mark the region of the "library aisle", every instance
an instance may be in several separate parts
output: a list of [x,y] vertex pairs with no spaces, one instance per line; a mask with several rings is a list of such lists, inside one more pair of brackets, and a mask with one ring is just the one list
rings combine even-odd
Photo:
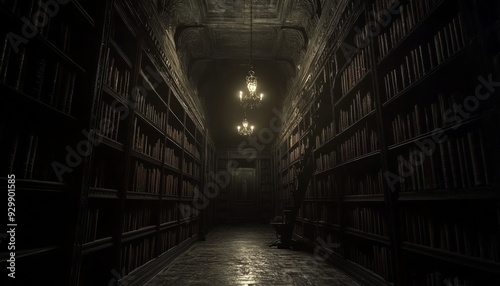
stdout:
[[144,285],[147,286],[172,285],[180,286],[185,285],[215,285],[219,286],[232,285],[291,285],[360,286],[342,272],[315,258],[312,254],[302,251],[279,249],[267,246],[276,239],[274,231],[269,225],[245,225],[243,226],[219,226],[208,234],[205,241],[200,241]]

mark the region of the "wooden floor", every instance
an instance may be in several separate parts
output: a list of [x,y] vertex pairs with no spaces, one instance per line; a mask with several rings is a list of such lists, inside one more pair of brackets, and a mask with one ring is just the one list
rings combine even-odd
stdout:
[[207,235],[206,241],[198,242],[189,250],[145,284],[146,286],[173,285],[179,286],[186,285],[209,285],[213,286],[254,285],[323,285],[327,286],[344,285],[360,286],[342,272],[325,263],[306,252],[272,248],[267,245],[276,239],[274,230],[268,225],[249,225],[247,226],[228,226],[216,228]]

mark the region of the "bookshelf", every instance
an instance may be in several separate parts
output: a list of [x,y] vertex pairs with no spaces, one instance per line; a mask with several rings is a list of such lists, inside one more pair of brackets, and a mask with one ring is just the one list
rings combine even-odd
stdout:
[[271,157],[264,157],[260,159],[260,166],[259,170],[260,174],[260,200],[259,204],[260,206],[261,222],[268,223],[274,217],[273,204],[273,181],[272,162],[273,162]]
[[[0,31],[0,86],[2,97],[0,124],[0,156],[2,160],[2,189],[7,186],[6,174],[16,174],[19,232],[17,255],[18,283],[32,284],[47,280],[54,285],[116,285],[132,276],[140,280],[148,270],[141,266],[148,264],[153,269],[191,244],[202,227],[207,230],[214,224],[215,202],[201,212],[195,210],[193,199],[196,188],[200,190],[215,170],[215,147],[205,126],[202,111],[176,72],[174,52],[159,44],[162,36],[159,18],[143,17],[154,7],[124,0],[112,0],[95,3],[72,1],[60,5],[59,12],[47,18],[47,22],[18,46],[11,45],[12,34],[23,35],[23,18],[31,19],[35,14],[50,13],[47,7],[31,1],[3,1],[0,5],[2,27]],[[9,254],[2,250],[0,264],[5,266]]]
[[[0,5],[0,90],[0,130],[1,190],[7,192],[8,174],[15,174],[15,204],[16,242],[15,246],[16,282],[22,284],[39,283],[41,277],[58,285],[65,285],[69,281],[72,256],[72,240],[76,233],[78,193],[72,191],[78,188],[78,179],[67,179],[68,170],[78,174],[77,166],[81,158],[76,147],[82,137],[80,123],[88,119],[89,104],[82,99],[93,91],[88,83],[92,81],[92,64],[87,61],[87,53],[96,54],[96,47],[90,44],[83,51],[82,44],[95,42],[93,19],[79,3],[72,1],[64,5],[64,9],[72,14],[60,13],[47,18],[31,30],[25,28],[23,20],[31,21],[34,16],[48,13],[47,8],[35,1],[3,1]],[[0,252],[0,266],[7,268],[10,250],[5,245]],[[58,273],[51,272],[52,267],[60,269]],[[75,33],[76,29],[82,33],[78,38]],[[66,159],[72,155],[70,165]]]
[[[497,160],[498,128],[498,100],[487,96],[480,100],[476,90],[484,88],[484,78],[498,79],[498,40],[491,35],[498,29],[498,5],[487,1],[464,0],[416,1],[367,0],[363,1],[339,1],[329,23],[328,37],[299,82],[288,97],[308,98],[305,104],[286,107],[290,112],[274,149],[278,177],[275,214],[280,216],[295,187],[294,177],[295,161],[306,144],[314,144],[315,174],[306,192],[294,229],[294,236],[337,266],[365,283],[372,285],[492,285],[500,282],[498,252],[500,228]],[[303,136],[310,123],[310,114],[319,103],[322,109],[318,132],[314,142],[307,142]],[[367,25],[371,23],[378,23],[375,32]]]
[[[117,270],[121,278],[126,280],[129,275],[138,276],[143,270],[142,266],[165,259],[176,249],[195,239],[200,227],[200,213],[192,203],[196,188],[202,192],[203,173],[214,169],[208,162],[211,158],[205,157],[206,134],[185,104],[165,72],[164,51],[155,45],[156,38],[150,32],[151,27],[138,22],[136,13],[142,8],[132,9],[126,1],[116,1],[109,5],[109,33],[105,38],[107,45],[102,61],[105,67],[102,72],[102,84],[98,88],[95,105],[100,106],[97,123],[101,126],[107,125],[112,127],[99,129],[109,131],[102,133],[104,143],[97,148],[89,169],[108,181],[92,187],[98,190],[105,190],[114,196],[90,196],[88,200],[89,218],[81,224],[93,231],[108,230],[103,236],[84,243],[80,268],[89,271],[101,265],[92,265],[93,256],[106,255],[109,262],[107,271],[94,269],[103,276],[96,275],[89,281],[80,281],[81,286],[111,279],[113,269]],[[209,227],[214,222],[210,212],[204,210],[206,222],[202,226]],[[106,218],[106,210],[116,206],[116,212],[111,212]],[[110,156],[115,156],[114,160],[109,160]],[[213,144],[210,149],[213,154]]]

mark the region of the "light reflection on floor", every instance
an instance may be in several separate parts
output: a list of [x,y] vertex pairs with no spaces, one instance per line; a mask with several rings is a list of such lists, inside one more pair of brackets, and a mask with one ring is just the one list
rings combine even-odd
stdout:
[[342,272],[335,269],[331,266],[317,260],[309,253],[298,251],[271,248],[267,245],[275,239],[275,234],[272,228],[266,225],[256,226],[230,226],[217,228],[208,234],[206,241],[198,243],[169,266],[145,284],[146,286],[173,285],[177,286],[188,285],[202,286],[267,285],[290,285],[360,286]]

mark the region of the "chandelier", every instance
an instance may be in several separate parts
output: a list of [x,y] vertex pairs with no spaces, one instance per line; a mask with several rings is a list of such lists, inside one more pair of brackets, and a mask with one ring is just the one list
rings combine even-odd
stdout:
[[246,78],[246,85],[248,90],[248,94],[243,94],[242,90],[239,93],[240,102],[245,110],[248,106],[250,109],[254,108],[259,107],[261,102],[263,98],[263,92],[258,96],[256,92],[257,88],[257,78],[253,69],[252,60],[253,62],[253,16],[252,1],[250,0],[250,67],[249,74]]
[[241,135],[245,136],[250,135],[253,133],[254,128],[253,124],[252,126],[249,126],[249,123],[246,118],[244,118],[242,124],[242,128],[241,126],[237,126],[238,133]]

